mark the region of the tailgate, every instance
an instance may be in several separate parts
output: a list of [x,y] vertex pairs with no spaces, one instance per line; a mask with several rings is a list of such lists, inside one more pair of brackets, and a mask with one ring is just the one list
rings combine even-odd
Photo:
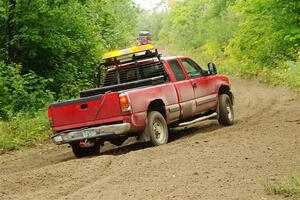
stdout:
[[72,128],[78,128],[82,127],[82,123],[92,122],[96,120],[100,120],[110,118],[117,117],[122,115],[120,107],[119,98],[119,93],[108,93],[106,94],[100,95],[72,100],[64,102],[51,104],[49,108],[49,111],[51,115],[52,124],[52,128],[59,130],[62,126],[66,127],[67,126],[72,126]]

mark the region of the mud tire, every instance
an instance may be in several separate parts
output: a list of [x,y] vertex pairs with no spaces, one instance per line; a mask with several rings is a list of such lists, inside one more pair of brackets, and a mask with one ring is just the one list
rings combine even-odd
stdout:
[[168,127],[166,122],[164,118],[160,112],[155,111],[151,111],[148,115],[146,129],[147,134],[149,134],[151,143],[155,146],[159,146],[168,143],[169,137]]
[[233,106],[230,97],[226,94],[222,94],[219,96],[218,111],[218,120],[220,124],[224,126],[228,126],[233,125],[234,121],[234,115]]
[[79,146],[79,143],[73,143],[71,144],[72,150],[76,158],[81,158],[89,156],[98,155],[100,152],[100,144],[99,142],[95,142],[93,146],[91,147],[84,148]]

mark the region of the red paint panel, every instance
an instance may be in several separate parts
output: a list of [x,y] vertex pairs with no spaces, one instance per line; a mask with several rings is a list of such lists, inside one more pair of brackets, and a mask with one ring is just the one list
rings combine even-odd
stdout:
[[136,113],[132,115],[131,114],[131,119],[132,127],[134,130],[135,131],[140,131],[138,130],[142,131],[145,128],[147,116],[147,112],[144,112],[140,113]]
[[[85,101],[78,103],[72,103],[55,107],[50,107],[52,116],[52,126],[57,127],[78,124],[103,119],[116,117],[121,116],[121,111],[120,109],[118,93],[108,93],[110,94],[103,95],[97,99],[89,101]],[[102,107],[100,111],[100,106]]]
[[151,101],[158,99],[162,100],[166,106],[168,105],[177,104],[178,102],[176,91],[174,85],[171,83],[167,83],[165,84],[143,88],[131,90],[125,93],[129,96],[132,110],[133,113],[137,113],[146,112]]
[[195,98],[194,95],[194,91],[192,87],[191,81],[189,80],[184,80],[186,81],[182,81],[174,83],[174,84],[178,91],[178,94],[180,98],[180,102],[185,102],[193,100]]

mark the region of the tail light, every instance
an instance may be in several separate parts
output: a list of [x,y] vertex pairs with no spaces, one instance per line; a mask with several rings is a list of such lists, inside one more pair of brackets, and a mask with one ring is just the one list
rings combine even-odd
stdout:
[[122,93],[119,97],[120,103],[120,105],[122,112],[127,112],[131,110],[130,102],[128,96],[123,94]]
[[52,118],[52,114],[50,106],[48,109],[48,118],[50,122],[50,126],[52,127],[53,122]]

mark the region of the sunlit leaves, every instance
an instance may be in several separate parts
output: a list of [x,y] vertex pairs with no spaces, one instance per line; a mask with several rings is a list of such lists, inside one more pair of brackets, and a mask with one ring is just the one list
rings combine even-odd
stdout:
[[179,1],[171,7],[168,14],[163,21],[163,28],[160,34],[161,40],[170,42],[170,40],[178,47],[182,49],[198,49],[203,48],[209,51],[206,47],[212,47],[216,48],[216,52],[220,52],[224,50],[230,39],[234,34],[236,29],[238,28],[238,21],[234,13],[228,12],[228,8],[235,0],[220,0],[216,1],[208,0],[186,0],[184,1]]
[[248,61],[246,62],[256,63],[267,66],[277,66],[278,63],[281,63],[285,60],[297,60],[297,52],[300,50],[298,45],[300,42],[300,18],[299,20],[300,12],[300,2],[295,0],[291,1],[286,0],[282,1],[274,0],[255,0],[253,1],[240,1],[235,5],[245,18],[241,25],[241,28],[236,36],[232,41],[233,50],[235,55],[241,59]]

